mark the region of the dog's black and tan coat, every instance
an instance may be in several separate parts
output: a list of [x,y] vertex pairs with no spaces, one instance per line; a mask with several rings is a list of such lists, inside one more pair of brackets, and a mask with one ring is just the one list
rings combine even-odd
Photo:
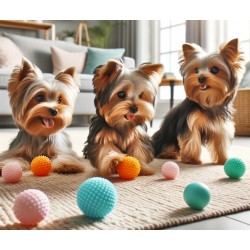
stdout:
[[147,165],[154,159],[154,151],[152,141],[146,131],[146,127],[145,122],[153,120],[154,114],[154,102],[158,86],[163,75],[163,66],[160,64],[142,64],[139,68],[131,70],[126,69],[121,61],[114,60],[110,60],[103,66],[96,68],[93,82],[95,97],[96,114],[92,119],[89,133],[86,144],[83,151],[86,158],[90,159],[92,165],[98,169],[100,175],[105,176],[116,173],[116,168],[119,162],[127,155],[134,156],[139,160],[141,167],[140,175],[149,175],[154,173],[153,169]]
[[238,86],[237,75],[242,60],[242,56],[238,49],[238,39],[234,39],[226,44],[221,45],[219,51],[209,54],[205,53],[202,48],[194,44],[184,44],[181,51],[183,51],[180,63],[180,70],[183,77],[185,91],[187,96],[185,100],[172,109],[166,116],[159,130],[153,136],[155,156],[159,158],[172,159],[176,159],[180,156],[182,162],[189,164],[200,164],[201,146],[206,145],[211,155],[213,162],[219,164],[223,164],[227,159],[227,152],[234,135],[234,124],[232,118],[233,109],[232,102],[235,96]]

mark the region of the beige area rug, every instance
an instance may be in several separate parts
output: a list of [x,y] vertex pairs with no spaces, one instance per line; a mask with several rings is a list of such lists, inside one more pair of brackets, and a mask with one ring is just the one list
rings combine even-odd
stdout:
[[[51,208],[48,216],[33,229],[52,229],[56,230],[69,229],[160,229],[233,213],[250,209],[250,161],[249,148],[239,147],[233,146],[230,152],[231,157],[236,156],[244,160],[247,165],[247,170],[244,176],[239,180],[228,179],[223,170],[223,166],[209,164],[210,158],[204,149],[202,157],[204,164],[200,166],[185,165],[178,162],[180,169],[180,174],[176,180],[169,181],[164,179],[160,172],[161,165],[166,161],[156,159],[150,164],[156,171],[156,175],[145,177],[139,177],[131,181],[124,181],[115,176],[109,179],[114,183],[118,193],[118,200],[117,205],[113,211],[101,221],[94,221],[86,218],[79,209],[76,203],[76,193],[78,188],[84,180],[97,174],[94,170],[86,159],[87,168],[84,174],[65,175],[55,174],[54,173],[46,177],[35,177],[30,172],[26,172],[19,183],[15,184],[6,184],[0,177],[0,229],[28,229],[25,227],[21,226],[15,217],[12,209],[15,199],[19,193],[26,189],[34,188],[42,191],[49,197]],[[211,200],[208,206],[204,210],[200,211],[193,210],[187,206],[183,198],[183,192],[187,184],[193,181],[200,181],[206,184],[211,190]],[[87,129],[67,129],[72,139],[75,150],[80,154],[87,135]],[[12,130],[5,132],[0,131],[1,143],[0,150],[5,149],[4,145],[8,145],[9,141],[15,136],[16,130]]]

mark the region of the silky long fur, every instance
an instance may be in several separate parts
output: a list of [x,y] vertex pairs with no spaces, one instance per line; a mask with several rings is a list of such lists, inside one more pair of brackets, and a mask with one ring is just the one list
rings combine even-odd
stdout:
[[206,144],[213,162],[219,164],[224,164],[227,158],[228,149],[234,136],[234,124],[232,118],[233,111],[232,102],[236,94],[238,84],[237,75],[242,60],[242,56],[238,49],[238,39],[234,39],[226,44],[220,46],[220,51],[209,54],[205,53],[199,45],[189,44],[183,44],[182,55],[180,62],[180,70],[183,76],[184,82],[184,86],[187,96],[185,100],[169,111],[161,125],[160,129],[153,135],[155,154],[156,157],[163,158],[176,159],[180,157],[182,162],[190,164],[200,164],[201,146]]
[[8,89],[12,110],[13,118],[19,128],[19,131],[16,137],[11,143],[8,150],[0,154],[0,171],[6,163],[14,161],[18,162],[24,170],[30,169],[30,163],[34,157],[41,155],[49,157],[52,161],[52,167],[53,171],[61,173],[67,173],[80,172],[84,171],[84,165],[82,161],[72,149],[72,145],[69,136],[62,130],[71,123],[75,100],[79,91],[75,68],[70,68],[56,75],[55,79],[50,81],[44,80],[41,71],[24,57],[22,63],[14,69],[9,80]]
[[155,172],[147,165],[154,159],[154,151],[152,141],[146,131],[146,126],[145,122],[153,119],[154,113],[154,109],[153,105],[158,86],[161,80],[163,73],[163,66],[160,64],[147,64],[141,65],[138,69],[126,70],[122,61],[110,60],[107,64],[96,68],[93,83],[95,95],[96,116],[92,118],[88,137],[83,151],[86,158],[89,159],[93,166],[98,169],[100,175],[105,176],[115,174],[117,165],[121,162],[126,155],[134,156],[139,160],[141,167],[140,175],[149,175]]

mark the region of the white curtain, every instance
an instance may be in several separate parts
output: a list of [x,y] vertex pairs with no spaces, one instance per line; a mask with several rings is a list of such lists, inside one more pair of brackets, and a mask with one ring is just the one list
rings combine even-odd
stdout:
[[226,32],[227,22],[222,20],[187,20],[186,23],[186,41],[189,43],[195,43],[201,46],[205,51],[210,52],[218,50],[219,45],[226,40],[227,35]]
[[159,28],[159,21],[157,20],[137,20],[136,23],[137,30],[136,37],[136,61],[137,65],[139,65],[146,62],[157,63],[159,62],[159,53],[160,55],[159,46],[160,42],[159,37],[160,39]]

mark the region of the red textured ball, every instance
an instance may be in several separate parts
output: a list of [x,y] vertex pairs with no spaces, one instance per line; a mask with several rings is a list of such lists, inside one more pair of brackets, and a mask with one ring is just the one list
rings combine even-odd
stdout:
[[15,183],[19,182],[22,176],[22,168],[18,162],[8,162],[10,163],[6,163],[2,170],[2,177],[5,182],[10,183]]

